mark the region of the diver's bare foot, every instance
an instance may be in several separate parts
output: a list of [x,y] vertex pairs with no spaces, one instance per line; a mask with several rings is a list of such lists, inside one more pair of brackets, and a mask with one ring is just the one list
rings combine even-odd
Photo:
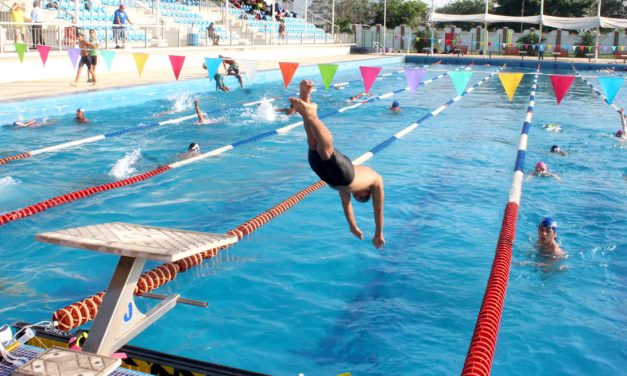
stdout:
[[300,98],[305,102],[310,102],[311,97],[311,93],[314,87],[314,85],[313,81],[309,80],[304,80],[300,82]]

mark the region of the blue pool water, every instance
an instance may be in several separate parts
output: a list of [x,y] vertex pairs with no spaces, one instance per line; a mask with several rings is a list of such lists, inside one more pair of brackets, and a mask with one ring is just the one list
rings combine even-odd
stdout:
[[[533,76],[526,75],[513,101],[508,103],[497,76],[366,163],[385,177],[385,249],[377,252],[370,243],[374,227],[370,205],[356,205],[356,218],[367,240],[359,241],[348,232],[337,193],[325,187],[220,255],[183,274],[159,291],[209,302],[207,310],[180,305],[131,343],[139,346],[277,375],[332,375],[349,371],[356,375],[458,374],[463,364],[494,254]],[[627,215],[623,201],[627,191],[625,147],[612,137],[620,119],[579,78],[560,106],[556,105],[548,77],[540,76],[525,168],[528,172],[538,160],[544,160],[563,181],[536,178],[524,183],[511,275],[493,367],[492,375],[621,374],[627,367],[625,288]],[[157,176],[138,184],[89,197],[1,227],[0,322],[48,320],[53,311],[105,288],[116,261],[116,257],[37,243],[34,234],[67,227],[116,221],[212,232],[226,232],[317,180],[307,164],[305,133],[299,128]],[[265,121],[253,110],[232,109],[220,114],[217,125],[194,126],[191,121],[156,128],[0,166],[0,213],[11,211],[61,194],[152,169],[172,161],[194,140],[206,151],[294,122],[296,118]],[[296,81],[284,92],[281,82],[269,80],[263,84],[226,94],[202,91],[207,80],[167,86],[146,86],[139,92],[97,94],[37,101],[38,113],[57,117],[58,125],[34,129],[0,128],[0,156],[192,113],[190,99],[198,97],[205,111],[296,91]],[[397,95],[403,110],[397,115],[387,110],[393,98],[376,102],[325,119],[339,149],[353,159],[456,95],[447,77],[417,90]],[[553,216],[559,223],[559,241],[569,255],[564,272],[548,271],[522,264],[534,260],[535,227],[543,216]],[[355,83],[347,89],[313,93],[322,113],[347,105],[344,99],[363,90]],[[404,75],[396,74],[376,82],[371,91],[383,93],[406,86]],[[90,126],[73,125],[71,111],[80,105],[85,107]],[[335,80],[358,80],[358,68],[340,69]],[[470,86],[497,68],[475,67]],[[570,153],[566,158],[548,154],[551,144],[558,144]],[[564,131],[552,134],[541,128],[543,123],[559,123]],[[426,75],[431,78],[456,66],[434,66]],[[7,124],[14,105],[0,105],[0,114]],[[156,119],[154,113],[184,107],[181,113]],[[614,100],[620,106],[627,105],[625,88]],[[385,73],[399,69],[399,63],[384,66]],[[306,76],[320,84],[319,75]],[[118,177],[111,176],[117,162]],[[155,304],[138,299],[141,306]]]

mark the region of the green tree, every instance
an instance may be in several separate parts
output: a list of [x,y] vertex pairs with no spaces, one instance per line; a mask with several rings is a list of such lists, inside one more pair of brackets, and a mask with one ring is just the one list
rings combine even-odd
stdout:
[[[422,23],[428,6],[424,2],[417,0],[387,0],[387,4],[386,25],[388,29],[392,29],[399,25],[404,24],[412,27],[416,27]],[[375,15],[374,24],[383,24],[384,10],[384,0],[379,0],[379,3],[374,5],[375,11]]]
[[[595,36],[590,32],[588,31],[583,34],[579,36],[579,39],[576,45],[578,46],[575,51],[575,57],[585,57],[586,53],[593,52],[588,50],[588,46],[595,46]],[[582,46],[583,48],[578,47]]]
[[365,24],[370,25],[374,23],[375,15],[375,8],[370,0],[338,0],[336,3],[335,14],[337,23],[346,22],[349,24]]
[[[547,15],[563,17],[582,17],[592,15],[596,15],[596,8],[597,0],[544,0],[544,14]],[[519,0],[497,0],[498,5],[495,9],[495,14],[514,16],[521,16],[521,11],[523,11],[523,1]],[[541,0],[524,0],[524,12],[522,12],[524,16],[539,15]]]

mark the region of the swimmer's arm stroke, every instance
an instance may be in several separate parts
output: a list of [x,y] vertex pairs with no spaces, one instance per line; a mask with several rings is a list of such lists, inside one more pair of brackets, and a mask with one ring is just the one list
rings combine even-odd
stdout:
[[340,191],[339,194],[341,199],[343,210],[351,232],[357,237],[363,241],[363,234],[361,230],[357,226],[355,219],[351,201],[351,196],[350,192]]
[[373,212],[375,224],[375,234],[372,240],[373,245],[378,249],[380,249],[385,245],[385,240],[383,236],[384,214],[384,187],[383,180],[379,175],[377,183],[374,186],[372,190],[372,196]]

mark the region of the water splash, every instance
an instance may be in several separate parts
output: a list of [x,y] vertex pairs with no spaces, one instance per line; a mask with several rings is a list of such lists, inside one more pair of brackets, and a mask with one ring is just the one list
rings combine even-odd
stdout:
[[136,148],[132,152],[126,153],[124,157],[116,161],[109,173],[109,176],[113,177],[118,180],[126,178],[130,176],[136,172],[136,170],[133,166],[139,159],[141,156],[141,148]]
[[20,181],[16,179],[14,179],[10,176],[5,176],[7,177],[0,178],[0,189],[7,187],[14,186],[20,183]]
[[176,100],[172,108],[172,111],[176,113],[186,111],[184,110],[192,109],[193,99],[190,93],[184,93],[181,95],[176,97]]
[[241,115],[241,117],[249,119],[253,122],[273,122],[277,119],[277,115],[274,108],[272,104],[273,102],[272,98],[262,97],[258,106],[256,107],[250,107],[245,110]]

